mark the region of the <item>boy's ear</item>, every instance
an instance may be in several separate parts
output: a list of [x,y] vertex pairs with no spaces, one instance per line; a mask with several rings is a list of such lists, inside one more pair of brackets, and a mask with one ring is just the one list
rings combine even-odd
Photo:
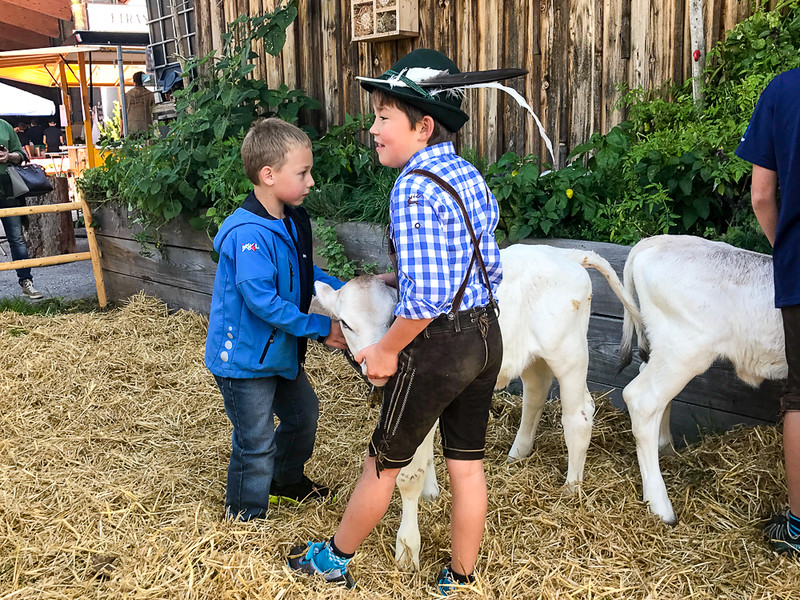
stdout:
[[264,165],[259,171],[258,175],[259,181],[263,184],[268,185],[272,185],[274,181],[273,174],[274,171],[272,167],[268,165]]
[[433,118],[429,115],[424,115],[421,120],[417,124],[417,128],[419,136],[421,141],[427,142],[433,133],[434,129],[434,122]]

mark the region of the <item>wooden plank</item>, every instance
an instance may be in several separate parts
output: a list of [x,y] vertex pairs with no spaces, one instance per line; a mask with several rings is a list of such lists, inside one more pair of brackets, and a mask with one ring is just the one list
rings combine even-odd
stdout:
[[[470,71],[477,70],[477,47],[476,33],[477,15],[475,3],[471,2],[458,3],[457,22],[456,28],[459,33],[457,52],[457,57],[451,57],[457,65],[461,71]],[[478,96],[475,90],[470,90],[465,93],[462,108],[470,115],[470,119],[459,132],[457,137],[461,148],[468,147],[475,149],[481,154],[484,150],[480,144],[479,132],[481,120],[475,118],[479,113],[476,108],[477,106]]]
[[[541,4],[539,0],[527,0],[527,24],[526,31],[529,36],[529,42],[526,46],[523,64],[529,71],[525,84],[525,94],[526,98],[536,114],[541,120],[543,111],[542,96],[543,91],[542,84],[541,13]],[[526,117],[525,126],[525,153],[533,153],[542,158],[541,149],[542,145],[540,133],[532,117]]]
[[321,2],[322,32],[322,64],[317,67],[321,71],[323,84],[323,95],[320,99],[323,105],[323,109],[325,114],[324,127],[326,129],[340,122],[338,118],[340,102],[338,99],[341,88],[338,72],[340,68],[338,47],[336,39],[337,28],[337,21],[340,17],[337,3],[332,1]]
[[68,21],[72,20],[71,4],[70,0],[4,0],[6,3],[25,10],[47,16]]
[[567,108],[570,121],[568,125],[569,130],[568,149],[588,140],[593,132],[595,108],[595,89],[597,85],[594,60],[595,38],[598,33],[595,29],[595,0],[572,0],[569,13],[570,27],[569,79],[572,83],[568,93],[573,97]]
[[369,44],[352,43],[350,40],[352,35],[352,24],[349,16],[350,0],[339,0],[339,30],[336,36],[339,42],[339,52],[342,60],[341,77],[341,92],[340,97],[343,102],[342,108],[337,117],[337,122],[342,122],[345,115],[354,115],[360,112],[361,107],[360,86],[355,78],[359,74],[358,69],[360,65],[359,56],[360,47],[369,46]]
[[6,23],[0,22],[0,39],[12,44],[15,49],[20,49],[35,48],[45,46],[49,46],[50,37],[31,32],[23,28],[17,27]]
[[[126,208],[107,205],[94,207],[92,214],[98,228],[98,235],[128,239],[133,239],[131,234],[140,234],[143,230],[142,226],[134,222]],[[204,231],[195,231],[184,218],[179,216],[159,231],[160,241],[166,245],[177,246],[210,252],[212,248],[212,242]]]
[[0,13],[3,22],[36,33],[49,37],[58,38],[60,35],[59,18],[32,11],[6,0],[0,0]]
[[603,21],[603,65],[602,88],[603,103],[601,125],[601,132],[606,133],[623,119],[623,115],[615,107],[621,95],[617,90],[619,84],[627,82],[629,57],[624,55],[624,40],[629,38],[630,30],[630,19],[626,23],[623,17],[625,5],[630,9],[630,0],[604,0]]
[[[669,39],[665,40],[666,45],[670,47],[670,54],[672,59],[671,80],[676,83],[684,81],[686,76],[684,74],[687,64],[691,71],[691,52],[685,52],[681,50],[685,47],[685,37],[688,31],[685,26],[688,21],[688,4],[683,0],[670,0],[673,10],[673,20],[672,25],[673,37],[671,41]],[[659,61],[663,58],[659,56]]]
[[[557,59],[554,55],[555,48],[554,5],[554,0],[542,0],[540,7],[540,21],[541,33],[540,46],[541,52],[540,59],[541,83],[539,91],[541,111],[539,115],[540,120],[554,147],[554,153],[557,152],[558,137],[557,122],[552,115],[557,104],[551,97],[555,89],[553,81],[553,64]],[[548,154],[544,143],[540,138],[534,151],[544,162],[549,163],[553,162]]]
[[140,280],[152,282],[164,286],[211,294],[213,287],[216,265],[208,252],[175,246],[163,246],[159,251],[155,251],[147,256],[141,255],[141,245],[135,240],[97,235],[98,242],[101,252],[101,264],[104,272],[121,273]]
[[[302,0],[299,4],[299,14],[296,22],[297,42],[296,46],[299,54],[297,79],[299,88],[305,90],[306,94],[324,104],[323,80],[319,75],[321,70],[319,67],[322,63],[322,49],[321,40],[322,36],[321,3],[311,0]],[[324,110],[311,110],[302,112],[300,116],[301,123],[312,126],[319,131],[323,131]]]
[[211,40],[211,17],[209,4],[210,0],[195,0],[194,6],[195,10],[195,16],[196,32],[195,39],[196,51],[198,56],[205,56],[213,47]]
[[[502,3],[497,0],[487,0],[484,7],[478,11],[477,47],[483,49],[478,54],[478,70],[488,70],[498,68],[500,59],[500,49],[498,41],[501,36],[498,24],[504,22],[498,16],[502,9]],[[498,156],[498,132],[497,128],[498,114],[498,91],[493,89],[482,89],[478,91],[477,115],[481,116],[481,124],[478,131],[478,136],[485,158],[490,162],[496,161]]]
[[118,302],[126,300],[131,296],[140,292],[157,297],[164,301],[170,309],[175,310],[181,309],[190,310],[203,315],[209,315],[211,295],[191,290],[180,289],[162,285],[156,282],[143,280],[121,273],[107,272],[105,282],[109,299],[113,302]]
[[649,55],[649,46],[648,41],[650,33],[650,0],[631,0],[630,49],[629,86],[633,88],[650,85],[648,61]]
[[[502,28],[507,34],[501,38],[503,42],[503,55],[501,64],[508,67],[518,67],[525,64],[525,49],[528,44],[527,4],[522,0],[505,0],[503,7],[503,17]],[[525,136],[526,122],[530,118],[527,112],[518,105],[508,94],[503,93],[498,95],[499,107],[499,115],[497,132],[498,140],[497,156],[510,151],[521,155],[525,153]],[[516,78],[503,83],[519,92],[524,97],[528,96],[526,78]]]

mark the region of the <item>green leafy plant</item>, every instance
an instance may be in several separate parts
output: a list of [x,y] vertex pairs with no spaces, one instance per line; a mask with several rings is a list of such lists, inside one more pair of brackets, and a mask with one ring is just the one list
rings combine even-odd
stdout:
[[326,261],[326,269],[328,273],[336,277],[349,280],[355,276],[355,264],[347,258],[344,248],[338,238],[335,227],[326,225],[322,219],[316,219],[315,224],[314,232],[321,245],[318,249],[318,253]]

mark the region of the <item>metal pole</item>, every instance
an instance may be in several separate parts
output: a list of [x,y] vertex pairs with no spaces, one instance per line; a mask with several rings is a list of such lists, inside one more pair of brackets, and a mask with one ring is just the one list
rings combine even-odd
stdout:
[[128,129],[127,108],[125,90],[124,65],[123,62],[122,47],[118,45],[116,46],[117,54],[117,61],[119,77],[120,95],[121,111],[122,133],[123,137],[128,135]]

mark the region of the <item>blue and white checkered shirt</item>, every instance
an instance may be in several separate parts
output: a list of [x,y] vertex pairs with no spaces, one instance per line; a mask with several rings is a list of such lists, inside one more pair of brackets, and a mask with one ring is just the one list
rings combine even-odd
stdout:
[[[449,311],[456,293],[464,279],[473,253],[473,246],[460,209],[454,199],[429,178],[408,172],[420,168],[432,172],[451,184],[463,200],[477,237],[494,295],[502,279],[500,256],[494,235],[499,218],[498,205],[479,172],[467,161],[455,154],[452,142],[425,147],[410,158],[392,189],[390,203],[391,235],[397,253],[400,302],[395,309],[395,315],[410,319],[434,318]],[[477,260],[473,266],[459,310],[488,305],[489,297]]]

